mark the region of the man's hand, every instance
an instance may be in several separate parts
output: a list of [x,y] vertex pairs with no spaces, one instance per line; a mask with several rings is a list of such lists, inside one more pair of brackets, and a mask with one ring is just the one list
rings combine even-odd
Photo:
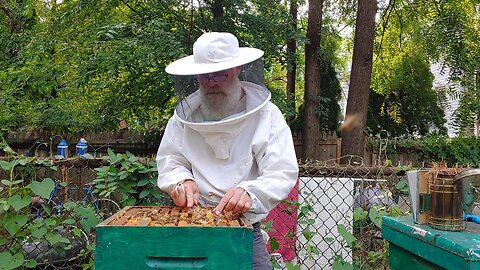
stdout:
[[250,209],[252,202],[250,195],[242,188],[233,188],[228,191],[223,197],[220,202],[214,210],[215,214],[219,215],[224,212],[232,211],[233,214],[246,213]]
[[192,180],[191,179],[187,179],[182,183],[177,184],[171,194],[171,197],[175,204],[175,205],[183,207],[191,207],[195,205],[198,205],[199,191],[197,184]]

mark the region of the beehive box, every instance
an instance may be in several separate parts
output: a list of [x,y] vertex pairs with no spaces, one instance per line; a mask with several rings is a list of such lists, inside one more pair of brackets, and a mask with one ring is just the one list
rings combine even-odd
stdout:
[[410,269],[411,270],[442,270],[447,269],[470,270],[480,270],[480,247],[478,243],[480,242],[480,224],[469,223],[465,231],[448,231],[435,229],[428,225],[423,225],[414,223],[413,216],[408,216],[390,217],[384,216],[382,219],[382,237],[389,242],[389,269],[394,270]]
[[110,269],[252,269],[253,235],[253,230],[252,226],[244,224],[239,218],[228,213],[218,216],[214,215],[211,208],[195,208],[191,209],[176,207],[148,206],[132,206],[123,209],[97,226],[96,233],[95,270]]

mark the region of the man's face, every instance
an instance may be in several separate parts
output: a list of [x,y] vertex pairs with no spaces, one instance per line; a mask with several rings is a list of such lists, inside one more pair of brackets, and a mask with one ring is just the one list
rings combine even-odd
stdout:
[[[200,87],[200,94],[202,99],[205,104],[212,109],[222,109],[222,107],[232,102],[238,101],[237,96],[239,89],[239,84],[238,77],[237,68],[230,69],[212,73],[197,75],[197,79],[199,83]],[[237,100],[230,100],[235,99]]]

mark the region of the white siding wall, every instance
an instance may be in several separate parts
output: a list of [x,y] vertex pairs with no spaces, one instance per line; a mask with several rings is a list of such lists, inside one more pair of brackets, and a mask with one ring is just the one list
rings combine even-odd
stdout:
[[[443,105],[442,103],[445,114],[446,122],[446,126],[448,133],[449,137],[457,136],[458,132],[458,127],[454,127],[454,114],[459,105],[460,96],[462,89],[460,84],[456,84],[449,81],[450,75],[450,69],[440,63],[431,64],[430,69],[434,76],[433,87],[434,90],[443,91],[449,89],[448,93],[451,93],[446,96],[446,100]],[[346,104],[347,99],[348,95],[349,84],[347,79],[339,75],[339,79],[341,83],[342,89],[342,98],[340,102],[341,111],[343,116],[345,116]]]
[[449,89],[447,92],[445,104],[442,104],[445,113],[446,123],[447,130],[450,137],[456,136],[458,133],[458,128],[454,126],[454,114],[459,105],[460,98],[460,94],[462,90],[461,86],[459,84],[455,84],[449,81],[450,75],[450,70],[448,67],[444,67],[441,63],[435,63],[430,66],[431,71],[434,76],[433,87],[434,90],[443,91]]

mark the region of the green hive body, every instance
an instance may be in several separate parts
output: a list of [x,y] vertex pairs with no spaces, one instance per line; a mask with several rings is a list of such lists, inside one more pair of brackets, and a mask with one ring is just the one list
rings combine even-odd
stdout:
[[230,269],[252,269],[253,233],[251,226],[245,227],[206,227],[192,226],[188,227],[168,226],[120,226],[107,224],[116,217],[113,216],[96,227],[95,270],[120,269]]

